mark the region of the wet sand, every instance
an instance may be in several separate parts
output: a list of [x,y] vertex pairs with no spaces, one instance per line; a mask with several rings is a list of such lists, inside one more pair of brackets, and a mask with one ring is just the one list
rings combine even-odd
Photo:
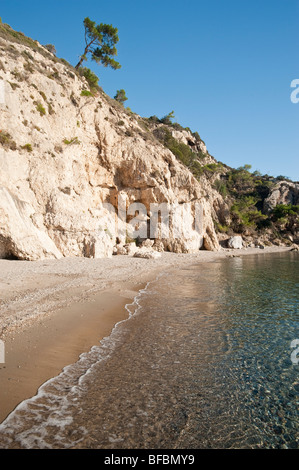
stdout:
[[222,250],[218,252],[200,252],[196,255],[165,253],[159,259],[149,260],[120,256],[109,259],[85,259],[77,258],[31,262],[0,260],[0,324],[1,338],[5,344],[5,363],[0,365],[0,423],[23,400],[34,395],[39,387],[47,380],[59,374],[64,367],[77,361],[80,355],[99,343],[102,338],[109,335],[116,323],[127,318],[129,314],[125,307],[132,302],[138,291],[144,287],[148,281],[155,279],[158,273],[190,264],[211,262],[225,257],[288,251],[290,248],[273,247],[263,250],[258,249],[236,250]]
[[5,364],[0,367],[0,381],[1,385],[0,394],[0,423],[22,401],[36,394],[38,387],[47,380],[59,374],[64,367],[77,361],[81,353],[90,350],[92,346],[97,345],[100,339],[109,335],[115,324],[127,318],[128,313],[124,306],[132,301],[131,297],[120,296],[112,292],[105,292],[94,296],[93,301],[75,304],[51,315],[42,320],[37,320],[23,330],[16,331],[13,337],[9,336],[5,344]]

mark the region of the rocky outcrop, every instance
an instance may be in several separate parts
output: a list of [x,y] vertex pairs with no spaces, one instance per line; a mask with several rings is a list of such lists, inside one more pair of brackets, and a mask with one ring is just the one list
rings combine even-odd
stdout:
[[287,205],[299,205],[299,183],[296,183],[288,181],[281,181],[275,185],[271,190],[269,195],[264,201],[264,210],[266,214],[270,213],[276,206],[280,204]]
[[[148,131],[141,124],[139,116],[125,109],[101,91],[95,97],[85,92],[88,88],[87,82],[76,74],[70,67],[64,64],[39,45],[38,50],[0,38],[0,188],[0,257],[14,257],[27,260],[76,256],[104,257],[113,255],[117,242],[126,243],[126,227],[134,215],[131,211],[126,219],[119,216],[119,200],[123,201],[127,210],[135,203],[143,204],[145,210],[143,221],[148,228],[153,204],[166,204],[170,207],[188,205],[189,212],[185,216],[183,230],[178,237],[173,229],[164,237],[153,236],[158,251],[195,252],[200,249],[217,250],[219,246],[213,223],[214,207],[223,206],[221,198],[204,177],[201,182],[197,181],[186,167]],[[197,141],[189,131],[174,131],[177,139],[206,151],[204,144]],[[195,216],[199,203],[201,208],[200,231],[194,224]],[[176,216],[171,214],[172,223]]]
[[0,237],[0,257],[8,257],[13,256],[18,258],[36,260],[46,257],[62,258],[61,254],[45,230],[40,230],[34,223],[33,216],[35,212],[32,206],[28,203],[21,200],[4,187],[0,187],[0,218],[1,222]]
[[135,254],[133,256],[137,258],[152,259],[156,259],[160,257],[161,257],[161,253],[160,253],[156,251],[143,248],[135,252]]
[[229,238],[227,244],[228,248],[237,249],[242,249],[243,247],[243,240],[241,236],[234,236]]
[[179,142],[181,142],[190,147],[195,152],[199,152],[208,156],[207,157],[206,163],[214,163],[215,159],[212,157],[208,155],[207,148],[204,142],[195,138],[189,131],[185,130],[172,130],[172,136]]

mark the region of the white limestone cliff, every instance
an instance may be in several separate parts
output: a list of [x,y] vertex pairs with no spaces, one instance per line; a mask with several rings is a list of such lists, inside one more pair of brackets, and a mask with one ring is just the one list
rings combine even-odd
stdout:
[[[82,91],[88,89],[87,82],[48,52],[43,54],[38,50],[0,38],[0,193],[0,257],[14,257],[27,260],[78,256],[97,257],[111,256],[118,237],[114,230],[117,217],[106,207],[108,203],[117,209],[119,195],[126,199],[128,204],[136,202],[143,203],[150,218],[150,205],[154,203],[189,204],[194,215],[196,204],[200,202],[202,209],[202,233],[192,228],[178,239],[172,235],[162,241],[165,249],[178,252],[192,252],[200,249],[217,250],[219,246],[213,223],[214,208],[223,206],[223,200],[204,177],[200,183],[191,173],[172,153],[142,127],[139,116],[126,110],[102,92],[94,96],[82,96]],[[175,131],[176,138],[194,145],[191,133]],[[203,143],[200,150],[206,150]]]

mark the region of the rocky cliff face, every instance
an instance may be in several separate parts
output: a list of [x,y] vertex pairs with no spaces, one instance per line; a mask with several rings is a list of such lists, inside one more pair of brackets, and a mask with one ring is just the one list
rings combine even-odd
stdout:
[[[191,224],[189,231],[178,238],[171,233],[162,242],[164,249],[179,252],[191,252],[203,248],[216,251],[219,246],[212,219],[227,210],[224,201],[204,176],[199,183],[189,170],[143,126],[139,116],[126,110],[102,92],[90,97],[87,83],[69,67],[39,45],[34,48],[0,38],[0,257],[14,257],[27,260],[68,256],[102,257],[111,255],[120,233],[115,233],[115,222],[120,222],[107,205],[107,202],[117,209],[120,200],[126,200],[127,206],[135,202],[143,203],[147,211],[145,218],[149,220],[152,203],[167,203],[171,205],[189,204],[192,218],[196,209],[196,204],[200,203],[202,211],[200,234]],[[176,139],[206,151],[203,143],[197,140],[187,131],[174,131]],[[207,161],[214,161],[207,154]]]
[[299,205],[299,183],[295,183],[288,181],[280,181],[272,188],[268,197],[264,201],[264,209],[265,213],[270,213],[276,206],[281,204],[286,205]]

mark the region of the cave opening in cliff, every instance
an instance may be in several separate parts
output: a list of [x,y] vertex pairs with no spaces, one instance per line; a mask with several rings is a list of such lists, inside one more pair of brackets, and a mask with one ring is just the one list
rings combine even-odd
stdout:
[[10,248],[8,248],[7,243],[6,241],[2,239],[2,241],[0,238],[0,259],[9,260],[21,260],[20,258],[16,256]]

